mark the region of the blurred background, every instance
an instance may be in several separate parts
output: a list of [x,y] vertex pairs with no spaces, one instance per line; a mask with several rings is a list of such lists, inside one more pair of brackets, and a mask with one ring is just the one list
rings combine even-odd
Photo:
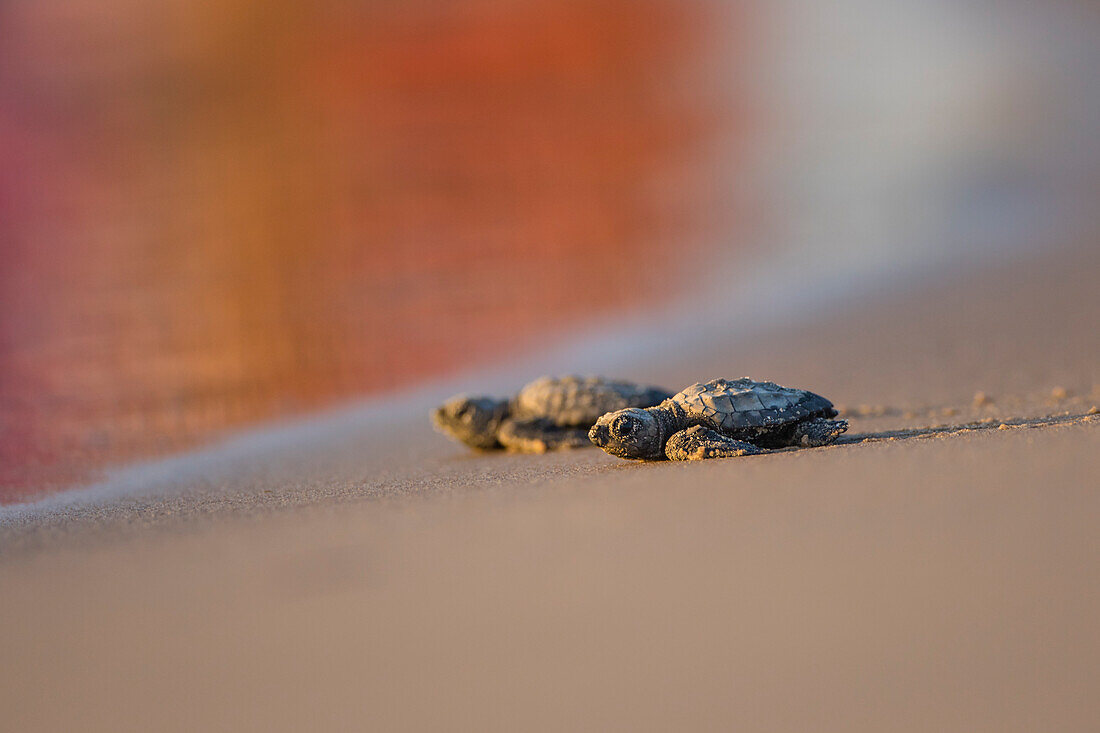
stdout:
[[459,0],[140,2],[133,0],[0,3],[0,502],[86,483],[107,466],[184,449],[236,428],[462,373],[568,340],[594,322],[645,314],[689,300],[704,309],[729,307],[729,292],[782,262],[790,289],[828,279],[836,292],[866,293],[899,277],[927,276],[946,264],[1041,247],[1094,229],[1100,164],[1100,6],[1086,0],[954,0]]

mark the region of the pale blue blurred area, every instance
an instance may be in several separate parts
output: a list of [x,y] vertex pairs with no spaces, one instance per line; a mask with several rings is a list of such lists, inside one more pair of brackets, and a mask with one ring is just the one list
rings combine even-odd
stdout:
[[814,267],[849,268],[866,272],[928,267],[956,258],[1052,245],[1092,226],[1100,167],[1100,11],[1095,5],[1076,2],[1025,3],[984,1],[838,0],[831,2],[784,0],[767,6],[775,36],[773,64],[760,76],[761,97],[776,123],[756,163],[770,181],[769,194],[778,248],[803,252]]

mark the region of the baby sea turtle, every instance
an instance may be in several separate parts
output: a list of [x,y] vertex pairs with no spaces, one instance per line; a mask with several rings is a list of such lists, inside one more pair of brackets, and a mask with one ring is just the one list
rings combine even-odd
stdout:
[[590,440],[610,454],[629,459],[658,459],[689,460],[738,456],[760,453],[767,449],[795,446],[823,446],[835,441],[848,427],[847,420],[832,420],[838,414],[830,401],[809,391],[782,387],[771,382],[760,382],[747,377],[735,380],[720,379],[694,384],[656,406],[648,409],[628,408],[602,415],[589,432]]
[[432,421],[439,431],[474,448],[481,449],[505,448],[512,451],[536,453],[588,445],[588,431],[601,415],[626,408],[654,406],[672,394],[663,389],[596,377],[567,376],[560,378],[543,377],[528,384],[511,400],[458,395],[431,412]]

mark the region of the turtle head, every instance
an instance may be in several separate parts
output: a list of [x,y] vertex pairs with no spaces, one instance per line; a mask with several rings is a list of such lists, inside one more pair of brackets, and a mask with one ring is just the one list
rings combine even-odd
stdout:
[[431,418],[436,429],[445,434],[474,448],[487,449],[498,447],[497,434],[501,424],[510,412],[508,401],[484,397],[470,397],[459,395],[449,400],[441,406],[432,411]]
[[601,416],[590,430],[589,435],[590,440],[609,454],[628,459],[650,459],[663,457],[664,442],[661,422],[650,409],[628,408]]

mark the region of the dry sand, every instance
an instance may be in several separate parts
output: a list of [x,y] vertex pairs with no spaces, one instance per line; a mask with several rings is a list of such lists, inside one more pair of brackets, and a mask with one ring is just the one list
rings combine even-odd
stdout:
[[843,445],[695,464],[632,464],[592,450],[544,456],[467,455],[428,432],[425,419],[356,428],[339,439],[273,455],[263,465],[193,481],[187,491],[25,520],[0,529],[0,728],[14,730],[837,730],[1080,731],[1100,729],[1100,416],[1087,414],[1100,400],[1100,248],[1090,245],[969,271],[808,318],[807,325],[640,366],[638,376],[674,385],[710,376],[751,374],[814,388],[846,406],[853,428]]

